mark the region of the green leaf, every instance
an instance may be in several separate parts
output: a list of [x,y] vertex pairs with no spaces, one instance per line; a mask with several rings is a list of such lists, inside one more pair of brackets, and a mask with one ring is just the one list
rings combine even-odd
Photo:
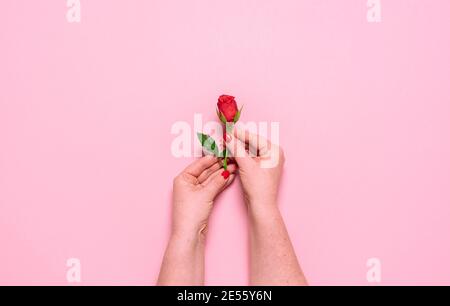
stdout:
[[202,145],[202,147],[205,142],[209,137],[208,135],[201,133],[197,133],[198,138],[200,141],[200,142]]
[[216,111],[217,115],[222,123],[225,124],[227,123],[227,120],[223,113],[218,110],[220,109],[216,109]]
[[238,112],[236,114],[234,118],[233,122],[236,123],[238,122],[241,116],[242,111],[243,107],[243,105]]
[[201,133],[197,133],[197,135],[203,148],[207,150],[209,152],[217,156],[219,155],[218,148],[214,139],[208,135]]

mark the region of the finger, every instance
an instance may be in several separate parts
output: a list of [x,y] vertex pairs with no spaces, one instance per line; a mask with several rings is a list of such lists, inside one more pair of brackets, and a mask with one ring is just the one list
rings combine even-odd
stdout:
[[200,176],[198,178],[199,183],[203,183],[204,182],[214,173],[222,167],[222,165],[220,162],[216,162],[210,167],[202,172]]
[[[202,184],[203,186],[207,186],[214,178],[217,174],[224,180],[222,174],[225,170],[221,166],[219,170],[217,170],[208,177]],[[237,165],[233,164],[229,164],[231,165],[228,165],[227,170],[231,175],[235,173],[236,173],[237,169],[238,169]]]
[[228,188],[232,183],[234,180],[236,176],[235,174],[230,174],[230,175],[225,185],[224,189]]
[[232,135],[227,135],[227,140],[226,145],[232,155],[231,157],[235,160],[240,167],[245,167],[250,165],[255,162],[253,160],[247,152],[245,148],[245,143],[244,143],[237,138]]
[[218,162],[218,161],[217,157],[213,156],[206,156],[197,160],[186,168],[183,172],[189,174],[195,177],[199,177],[203,172],[204,171],[213,165]]
[[222,191],[229,186],[234,179],[237,168],[234,164],[233,166],[228,167],[228,171],[230,172],[230,176],[226,179],[221,175],[224,171],[223,169],[219,169],[214,173],[202,184],[207,191],[215,197],[216,196]]
[[[210,177],[203,182],[202,185],[206,187],[208,185],[214,180],[217,175],[223,179],[221,180],[225,180],[223,176],[222,175],[225,170],[222,168],[218,170],[216,170],[212,175],[211,173]],[[230,165],[227,167],[227,171],[232,175],[237,171],[237,166],[235,165]]]
[[230,164],[227,166],[227,170],[230,174],[234,174],[238,169],[237,165],[235,164]]
[[252,153],[256,155],[259,151],[259,155],[262,155],[266,153],[269,149],[271,144],[269,140],[264,137],[257,134],[251,133],[250,132],[238,127],[237,126],[234,130],[234,134],[238,139],[244,143],[249,144],[250,148],[249,148]]

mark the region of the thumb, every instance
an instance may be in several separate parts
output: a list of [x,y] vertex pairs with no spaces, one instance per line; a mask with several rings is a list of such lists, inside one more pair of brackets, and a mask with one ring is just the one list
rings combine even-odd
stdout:
[[245,144],[233,135],[229,134],[227,134],[226,139],[226,146],[231,153],[233,158],[235,159],[240,168],[245,168],[251,166],[254,162],[254,161],[249,155],[245,148]]

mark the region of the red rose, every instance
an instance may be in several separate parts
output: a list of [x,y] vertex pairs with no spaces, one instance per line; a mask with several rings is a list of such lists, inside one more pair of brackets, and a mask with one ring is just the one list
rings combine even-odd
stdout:
[[[234,126],[240,119],[243,107],[242,106],[239,110],[235,99],[233,96],[223,95],[219,97],[217,105],[217,114],[220,120],[225,126],[226,129],[223,132],[223,143],[230,141],[229,137],[227,137],[227,133],[231,133]],[[203,148],[214,154],[215,156],[223,158],[223,170],[222,175],[224,179],[228,179],[230,177],[231,173],[227,170],[228,166],[228,149],[224,149],[223,151],[219,152],[218,147],[214,139],[210,136],[202,133],[197,133],[198,137],[201,143]]]
[[222,121],[227,121],[223,123],[230,122],[235,122],[236,116],[238,114],[239,110],[237,104],[235,100],[235,97],[226,95],[223,95],[219,97],[218,105],[217,103],[219,114],[219,118],[220,116]]

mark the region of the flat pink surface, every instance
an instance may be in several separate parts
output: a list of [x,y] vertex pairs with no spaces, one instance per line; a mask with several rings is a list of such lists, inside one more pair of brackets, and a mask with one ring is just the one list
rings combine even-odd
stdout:
[[[194,113],[202,113],[206,119],[215,120],[214,105],[220,93],[234,94],[245,106],[242,121],[278,121],[287,158],[280,205],[297,252],[309,280],[313,285],[336,284],[368,285],[366,261],[374,256],[382,262],[382,284],[450,284],[450,0],[382,0],[382,23],[376,24],[366,22],[366,0],[245,0],[176,0],[94,0],[82,0],[82,20],[79,25],[66,22],[66,3],[62,0],[1,0],[0,13],[0,284],[66,284],[66,260],[73,257],[81,259],[83,284],[154,284],[169,233],[171,181],[192,159],[175,159],[171,153],[171,125],[180,120],[193,124]],[[207,285],[245,285],[248,279],[247,223],[239,185],[235,184],[217,202],[211,223],[207,252]]]

